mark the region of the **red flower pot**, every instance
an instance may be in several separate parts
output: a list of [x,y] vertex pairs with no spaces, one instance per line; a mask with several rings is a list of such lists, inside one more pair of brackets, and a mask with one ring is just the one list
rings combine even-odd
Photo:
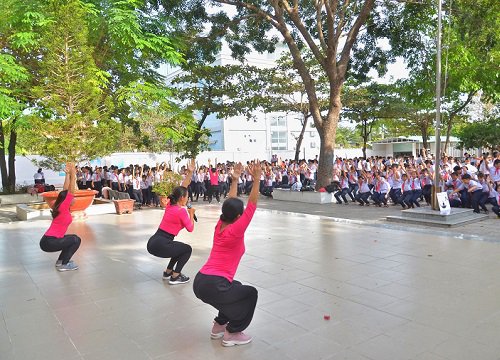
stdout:
[[[93,202],[95,195],[98,194],[98,191],[92,190],[77,190],[74,195],[75,200],[74,204],[70,208],[71,212],[83,211],[87,209]],[[52,209],[60,191],[51,191],[49,192],[45,192],[41,194],[45,201],[49,206]]]

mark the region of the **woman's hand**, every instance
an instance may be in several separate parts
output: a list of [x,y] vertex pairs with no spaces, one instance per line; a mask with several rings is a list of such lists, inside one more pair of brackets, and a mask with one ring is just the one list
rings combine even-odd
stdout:
[[188,208],[187,209],[187,210],[191,218],[193,218],[196,210],[194,209],[196,208],[190,207]]
[[257,158],[253,163],[249,164],[248,168],[250,173],[254,179],[260,179],[261,173],[262,173],[262,169],[260,163],[260,162]]
[[194,173],[195,167],[195,160],[194,158],[190,160],[187,165],[187,170],[192,173],[193,171]]
[[243,171],[243,166],[241,162],[239,162],[234,165],[233,171],[231,175],[233,180],[238,180],[241,175],[241,174]]

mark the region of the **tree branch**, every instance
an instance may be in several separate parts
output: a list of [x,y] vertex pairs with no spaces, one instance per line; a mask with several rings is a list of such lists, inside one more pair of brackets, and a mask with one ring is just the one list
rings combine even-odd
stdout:
[[348,34],[344,47],[342,51],[340,59],[338,63],[337,73],[339,78],[344,79],[350,57],[350,53],[358,34],[360,28],[366,21],[369,16],[374,4],[374,0],[365,0],[365,2],[358,17],[355,22]]

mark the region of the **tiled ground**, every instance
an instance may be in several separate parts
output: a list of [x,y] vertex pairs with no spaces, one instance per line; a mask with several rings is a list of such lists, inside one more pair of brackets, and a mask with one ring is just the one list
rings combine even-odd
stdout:
[[[191,285],[170,286],[161,280],[161,273],[167,261],[150,256],[145,249],[148,237],[154,233],[162,215],[161,210],[144,210],[130,215],[110,215],[91,217],[84,223],[74,223],[70,229],[83,237],[83,244],[75,259],[80,266],[79,271],[59,274],[53,266],[57,255],[44,253],[38,247],[39,239],[49,224],[45,220],[0,224],[0,359],[44,360],[161,359],[266,359],[433,360],[500,360],[500,244],[340,223],[313,216],[288,214],[259,210],[247,233],[247,251],[235,278],[258,287],[259,298],[255,317],[247,332],[254,336],[254,342],[243,347],[223,348],[218,341],[209,340],[209,332],[215,311],[195,298]],[[194,276],[207,257],[211,246],[212,231],[220,208],[216,206],[202,206],[198,212],[199,221],[192,235],[184,231],[178,237],[193,246],[195,252],[184,270],[187,275]],[[324,315],[331,315],[331,320],[324,320]]]

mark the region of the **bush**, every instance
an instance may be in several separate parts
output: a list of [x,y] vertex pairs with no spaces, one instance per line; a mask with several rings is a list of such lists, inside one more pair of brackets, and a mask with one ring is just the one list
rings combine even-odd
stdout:
[[166,196],[170,195],[175,187],[180,185],[182,180],[182,175],[178,174],[171,171],[168,171],[163,174],[163,181],[154,184],[152,189],[154,193],[155,193],[159,196]]

